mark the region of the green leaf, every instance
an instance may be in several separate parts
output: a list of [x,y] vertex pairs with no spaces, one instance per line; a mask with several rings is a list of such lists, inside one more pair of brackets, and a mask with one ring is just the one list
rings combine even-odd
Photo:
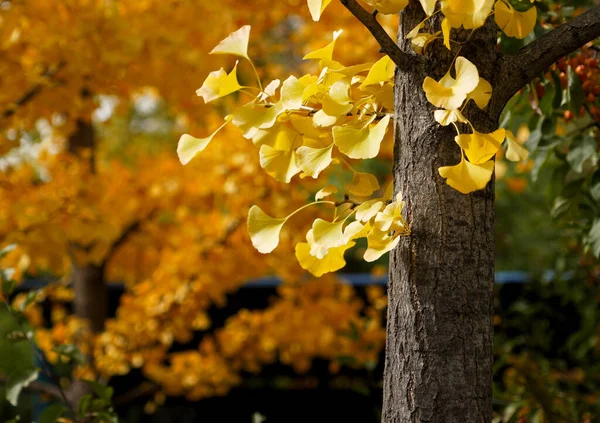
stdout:
[[596,142],[593,138],[585,136],[577,139],[571,147],[566,157],[567,161],[575,172],[579,173],[583,172],[583,164],[589,159],[595,156],[596,152]]
[[588,236],[590,246],[595,257],[600,258],[600,219],[596,218],[594,222]]
[[90,394],[85,394],[80,400],[78,406],[78,410],[80,417],[84,417],[88,411],[89,411],[92,399],[92,395]]
[[18,401],[18,398],[22,390],[28,386],[32,382],[37,379],[38,374],[39,370],[36,368],[30,368],[28,369],[18,370],[10,374],[7,381],[6,398],[11,405],[16,406]]
[[552,70],[551,74],[554,84],[555,90],[555,94],[553,104],[554,109],[558,109],[562,106],[563,102],[563,91],[561,83],[560,78],[557,72],[553,71]]
[[5,274],[4,271],[0,271],[0,273],[2,281],[2,292],[5,297],[11,295],[14,290],[16,287],[16,281],[13,280],[9,278],[5,278]]
[[554,103],[556,91],[555,85],[551,84],[546,84],[545,87],[545,92],[540,101],[539,105],[540,109],[545,116],[551,116],[555,108]]
[[1,249],[0,250],[0,259],[6,256],[9,252],[13,251],[16,247],[16,244],[9,244],[9,245]]
[[38,418],[38,423],[56,423],[57,419],[62,416],[66,413],[67,409],[66,407],[60,404],[55,404],[47,407],[44,410],[40,415],[39,420]]
[[90,386],[97,397],[106,400],[110,400],[115,390],[111,387],[97,382],[92,380],[85,380],[84,382]]
[[572,200],[564,197],[557,197],[554,202],[551,212],[551,217],[556,218],[568,212],[573,204]]
[[572,112],[577,115],[584,102],[585,96],[580,80],[573,68],[569,65],[568,72],[568,89],[567,91],[569,107]]

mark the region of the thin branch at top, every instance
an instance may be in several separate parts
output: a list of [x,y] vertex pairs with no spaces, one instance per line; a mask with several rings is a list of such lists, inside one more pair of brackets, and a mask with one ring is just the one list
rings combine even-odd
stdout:
[[381,47],[381,52],[387,54],[400,70],[409,70],[412,65],[418,58],[407,54],[400,49],[397,44],[387,33],[376,19],[376,13],[371,14],[354,0],[340,0],[341,3],[365,26],[374,37]]
[[503,56],[500,60],[496,79],[497,83],[492,97],[490,109],[491,113],[500,112],[509,99],[520,89],[540,74],[545,71],[560,58],[574,51],[600,36],[600,6],[596,6],[574,19],[545,34],[523,48],[516,54]]

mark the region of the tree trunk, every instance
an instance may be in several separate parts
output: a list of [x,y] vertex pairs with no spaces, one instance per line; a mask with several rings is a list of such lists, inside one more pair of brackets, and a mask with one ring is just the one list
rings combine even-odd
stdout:
[[[494,253],[494,181],[484,190],[465,195],[448,186],[438,172],[438,167],[460,163],[460,151],[454,140],[456,133],[453,127],[441,127],[433,118],[433,107],[426,99],[422,86],[425,77],[441,78],[450,67],[457,50],[450,52],[437,40],[429,48],[426,61],[409,72],[398,71],[396,81],[396,113],[394,171],[395,190],[401,191],[407,204],[406,217],[412,229],[412,235],[403,239],[390,257],[389,300],[383,414],[383,423],[431,422],[446,423],[489,423],[492,418],[492,364]],[[484,28],[478,29],[460,52],[477,66],[481,75],[493,84],[494,67],[498,59],[496,30],[492,19]],[[425,17],[418,2],[412,1],[402,15],[398,43],[402,50],[412,55],[411,42],[403,37]],[[479,132],[490,132],[497,128],[498,117],[476,110],[471,104],[464,113]],[[430,24],[439,29],[439,15],[430,20]],[[467,33],[453,33],[453,38],[466,39]]]
[[74,312],[76,316],[89,320],[91,329],[95,332],[99,332],[103,330],[105,321],[107,317],[108,299],[107,288],[104,279],[104,265],[87,264],[80,266],[73,263],[73,285],[75,293],[74,298]]
[[[101,331],[107,318],[108,296],[104,273],[105,267],[104,263],[100,264],[84,263],[77,263],[73,259],[73,286],[75,293],[73,306],[75,315],[89,320],[91,329],[95,332]],[[69,138],[68,150],[73,154],[81,156],[83,160],[89,160],[91,172],[95,172],[95,136],[94,129],[91,123],[80,119],[77,123],[77,129]]]

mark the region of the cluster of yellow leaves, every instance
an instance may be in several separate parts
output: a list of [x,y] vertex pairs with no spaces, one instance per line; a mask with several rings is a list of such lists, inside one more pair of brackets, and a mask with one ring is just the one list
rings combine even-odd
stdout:
[[375,365],[385,342],[385,329],[382,324],[386,300],[382,287],[370,287],[369,292],[369,304],[358,299],[350,286],[338,282],[332,277],[295,285],[284,285],[278,289],[280,298],[263,311],[242,311],[228,320],[223,328],[217,331],[214,336],[204,338],[197,350],[170,354],[167,362],[161,363],[154,362],[144,368],[146,375],[161,384],[168,395],[185,395],[192,400],[208,396],[224,394],[232,387],[241,382],[240,371],[258,373],[263,366],[277,361],[290,365],[299,373],[309,370],[312,359],[319,358],[330,360],[330,371],[338,371],[341,357],[353,357],[355,366]]
[[[391,118],[385,111],[392,108],[393,75],[395,67],[387,55],[376,62],[345,67],[333,59],[333,51],[340,31],[334,33],[333,40],[326,46],[306,55],[305,59],[318,61],[319,75],[291,76],[282,83],[277,79],[263,86],[259,78],[256,87],[242,87],[237,80],[237,63],[229,73],[223,69],[210,73],[197,94],[207,102],[238,91],[257,90],[256,97],[227,117],[217,130],[205,138],[195,138],[186,134],[181,137],[178,148],[179,158],[184,165],[206,148],[217,133],[230,123],[241,129],[245,137],[258,147],[261,167],[277,181],[289,183],[295,175],[316,178],[331,166],[349,168],[353,175],[353,179],[342,187],[346,200],[332,201],[321,201],[339,192],[337,186],[326,186],[317,193],[315,202],[309,205],[323,204],[336,207],[334,221],[316,219],[306,237],[307,242],[296,244],[296,255],[301,266],[317,276],[340,269],[345,265],[344,252],[355,245],[355,238],[366,237],[369,245],[365,255],[365,260],[374,261],[398,244],[400,235],[408,235],[409,229],[401,214],[403,203],[400,196],[393,202],[390,188],[384,195],[371,198],[380,188],[378,180],[372,175],[354,170],[348,159],[370,160],[378,155]],[[281,230],[286,222],[304,207],[282,218],[272,218],[255,205],[249,210],[248,225],[253,244],[261,253],[270,253],[277,247]],[[231,54],[247,60],[254,66],[247,55],[250,27],[246,26],[231,34],[212,50],[211,54]]]

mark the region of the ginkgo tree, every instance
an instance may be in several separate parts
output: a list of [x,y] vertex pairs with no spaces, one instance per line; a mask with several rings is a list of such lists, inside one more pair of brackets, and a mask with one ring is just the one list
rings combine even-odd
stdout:
[[[352,161],[375,158],[392,115],[395,123],[394,186],[382,195],[375,184],[355,184],[371,188],[358,193],[352,183],[334,187],[324,186],[315,201],[285,217],[271,217],[255,205],[248,214],[248,227],[254,246],[264,254],[277,248],[279,233],[289,217],[311,205],[331,208],[331,220],[316,219],[303,242],[296,245],[296,256],[302,266],[317,275],[343,267],[343,254],[359,237],[367,237],[366,261],[391,251],[388,320],[383,416],[384,422],[489,422],[492,418],[491,384],[492,362],[492,291],[494,276],[494,157],[506,140],[506,158],[518,161],[526,159],[528,154],[509,130],[498,128],[500,115],[510,97],[559,59],[600,35],[600,6],[595,6],[573,20],[536,38],[515,54],[502,54],[497,47],[499,30],[507,36],[524,38],[535,29],[537,15],[535,3],[498,0],[364,0],[370,11],[354,0],[339,0],[373,35],[386,55],[375,63],[345,66],[334,60],[334,46],[343,35],[337,30],[330,44],[304,57],[318,62],[317,73],[264,83],[259,78],[254,87],[241,87],[235,77],[235,70],[212,72],[198,92],[207,102],[240,90],[249,91],[254,98],[226,117],[224,125],[233,124],[258,148],[261,167],[278,181],[287,183],[296,175],[316,178],[329,167],[352,167]],[[243,27],[222,41],[211,53],[230,54],[248,60],[249,27]],[[182,163],[187,163],[215,137],[215,132],[206,138],[181,137],[178,150]],[[378,14],[401,14],[397,42],[392,39],[377,21]],[[312,18],[318,21],[332,1],[308,0]]]

